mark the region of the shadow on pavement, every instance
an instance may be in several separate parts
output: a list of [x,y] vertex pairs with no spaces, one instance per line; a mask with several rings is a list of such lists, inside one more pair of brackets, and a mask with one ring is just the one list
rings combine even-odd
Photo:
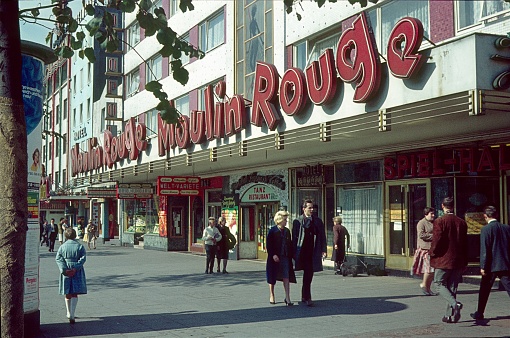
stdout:
[[90,336],[112,334],[124,334],[156,331],[179,330],[203,327],[204,323],[214,323],[214,326],[225,326],[239,324],[272,321],[276,318],[280,320],[317,317],[336,315],[362,315],[397,312],[407,309],[406,305],[383,298],[360,298],[356,299],[336,299],[317,301],[313,307],[308,307],[296,304],[295,306],[285,308],[283,302],[258,308],[227,311],[220,311],[204,313],[200,312],[182,312],[151,314],[117,316],[97,318],[77,318],[74,326],[66,322],[55,324],[40,325],[41,331],[37,337],[45,337]]

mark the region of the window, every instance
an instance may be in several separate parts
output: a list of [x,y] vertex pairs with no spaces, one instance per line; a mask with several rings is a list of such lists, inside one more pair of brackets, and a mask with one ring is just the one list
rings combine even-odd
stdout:
[[249,3],[241,1],[236,1],[236,14],[237,18],[236,23],[236,61],[237,85],[236,92],[242,95],[249,100],[252,100],[254,75],[256,62],[261,61],[273,64],[273,1],[267,1],[257,0]]
[[177,110],[179,112],[184,116],[189,116],[190,111],[189,102],[189,97],[190,96],[186,95],[179,98],[175,99],[174,103]]
[[62,140],[62,154],[66,154],[67,152],[67,134],[64,134]]
[[157,133],[157,129],[158,127],[157,122],[158,122],[157,118],[159,111],[155,109],[152,109],[146,113],[146,117],[145,122],[147,129],[147,137],[158,134]]
[[73,108],[73,112],[72,125],[74,128],[76,125],[77,117],[77,113],[76,108]]
[[158,55],[147,61],[146,78],[146,83],[159,80],[162,78],[162,55]]
[[43,145],[42,148],[42,161],[44,164],[47,160],[47,152],[46,145]]
[[[184,54],[186,53],[181,53],[181,57],[180,58],[182,65],[185,65],[189,63],[190,59],[189,55]],[[189,45],[189,33],[185,33],[187,34],[183,34],[180,38],[182,39],[180,40],[186,41]],[[171,60],[174,60],[172,56]]]
[[61,118],[61,114],[60,107],[58,104],[56,107],[56,124],[59,124]]
[[62,171],[62,183],[63,187],[67,187],[67,171],[68,170],[64,169]]
[[336,51],[340,37],[341,33],[335,33],[325,38],[315,41],[309,42],[310,50],[308,57],[307,55],[306,65],[308,66],[312,61],[317,61],[326,49],[332,49],[336,54]]
[[87,73],[87,83],[90,83],[91,81],[92,71],[91,66],[92,68],[92,64],[90,63],[88,63],[87,68],[88,66]]
[[139,91],[140,83],[140,78],[139,69],[137,68],[127,75],[127,84],[128,88],[127,89],[127,93],[126,93],[128,97],[133,95],[137,93]]
[[73,93],[76,94],[77,88],[77,82],[76,75],[74,75],[73,78]]
[[100,130],[101,132],[105,130],[106,126],[105,127],[106,117],[106,108],[102,108],[101,113],[101,128]]
[[224,12],[220,11],[222,12],[205,21],[199,25],[199,49],[205,52],[209,51],[223,43],[225,34],[224,29]]
[[60,156],[60,145],[61,139],[58,137],[56,137],[55,140],[55,157]]
[[83,121],[83,103],[81,103],[80,106],[80,111],[79,122],[80,126],[82,125]]
[[169,0],[170,2],[169,15],[170,17],[178,13],[180,9],[179,10],[179,6],[180,0]]
[[57,190],[59,188],[60,184],[60,178],[58,170],[57,172],[56,170],[54,176],[55,190]]
[[294,57],[293,63],[294,67],[296,67],[303,70],[306,68],[307,62],[307,52],[306,45],[307,45],[306,41],[299,43],[294,46],[294,54],[293,59]]
[[48,147],[49,153],[49,159],[53,159],[54,158],[53,156],[53,152],[52,141],[50,141],[49,144],[49,149]]
[[91,99],[89,98],[88,97],[87,102],[86,111],[87,121],[89,121],[91,116],[89,115],[91,115],[91,111],[90,107]]
[[141,40],[140,39],[140,27],[138,22],[135,22],[134,24],[127,28],[127,40],[126,38],[127,43],[126,50],[130,50],[136,46]]
[[63,120],[66,120],[67,119],[68,111],[67,112],[68,106],[68,99],[64,99],[63,104]]
[[396,23],[402,18],[409,16],[420,20],[424,29],[424,37],[430,37],[429,12],[429,1],[410,0],[408,1],[394,1],[375,9],[368,11],[368,14],[377,44],[378,50],[382,53],[386,54],[387,45],[389,36]]
[[79,86],[80,92],[84,87],[84,72],[82,67],[79,72],[79,79],[80,83]]
[[[210,84],[214,88],[215,85],[220,81],[224,80],[224,78],[219,78],[209,83],[198,89],[198,105],[197,109],[201,111],[205,111],[205,90]],[[217,98],[218,99],[216,95],[212,95],[215,102],[217,102]]]
[[62,65],[61,70],[61,75],[62,83],[60,84],[64,84],[65,80],[67,80],[67,61]]
[[505,11],[510,9],[510,3],[506,2],[502,0],[487,0],[485,1],[461,1],[457,2],[458,4],[458,28],[461,29],[480,23],[485,17],[491,16],[500,12]]

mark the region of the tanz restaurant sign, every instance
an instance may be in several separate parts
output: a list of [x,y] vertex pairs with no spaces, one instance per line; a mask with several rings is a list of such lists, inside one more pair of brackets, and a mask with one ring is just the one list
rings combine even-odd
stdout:
[[[378,91],[381,80],[381,66],[373,33],[366,16],[363,12],[341,36],[336,51],[328,49],[304,70],[292,67],[286,70],[281,77],[273,64],[257,62],[255,71],[253,99],[250,124],[261,128],[264,121],[270,130],[275,130],[282,118],[281,111],[288,116],[298,116],[303,110],[308,99],[316,105],[322,105],[331,101],[337,93],[337,75],[344,82],[353,84],[355,88],[353,101],[359,103],[368,102]],[[214,87],[208,86],[204,92],[205,111],[191,111],[189,116],[182,116],[179,126],[166,124],[158,114],[158,154],[163,157],[173,148],[187,149],[191,144],[200,144],[204,142],[237,134],[246,128],[248,119],[244,96],[236,94],[229,98],[226,95],[226,83],[221,81]],[[110,169],[118,161],[125,158],[136,160],[140,151],[144,151],[147,145],[145,124],[140,123],[136,126],[134,119],[129,119],[122,135],[115,137],[108,131],[104,132],[104,148],[91,138],[86,152],[80,153],[78,145],[71,150],[71,164],[73,176],[107,165]],[[423,25],[418,19],[407,17],[397,22],[389,37],[387,45],[387,65],[392,75],[403,79],[412,77],[419,69],[424,58],[418,53],[423,37]],[[221,102],[214,102],[214,94],[220,98]]]

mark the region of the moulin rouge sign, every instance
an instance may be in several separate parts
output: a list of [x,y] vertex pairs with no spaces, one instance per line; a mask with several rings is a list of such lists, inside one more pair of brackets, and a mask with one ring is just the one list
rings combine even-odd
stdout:
[[[261,127],[264,120],[270,130],[275,130],[281,119],[281,111],[288,116],[298,116],[303,110],[308,100],[317,105],[326,104],[334,98],[337,90],[337,74],[343,82],[351,83],[355,86],[353,101],[359,103],[366,103],[377,93],[381,80],[381,66],[374,38],[365,14],[363,12],[340,37],[336,53],[331,48],[324,51],[317,61],[312,62],[304,71],[297,68],[288,68],[280,79],[275,65],[262,62],[256,63],[251,119],[250,124]],[[165,156],[167,152],[176,147],[183,149],[187,148],[192,144],[198,144],[215,139],[234,135],[245,129],[247,121],[245,101],[242,95],[234,95],[226,100],[226,83],[221,81],[214,87],[214,92],[223,101],[214,103],[213,86],[208,86],[205,91],[205,111],[191,111],[189,116],[182,116],[179,127],[165,123],[158,114],[158,156]],[[126,125],[125,130],[120,136],[115,137],[108,131],[104,132],[104,147],[98,146],[96,138],[88,140],[88,152],[80,153],[77,145],[71,151],[72,176],[108,165],[110,169],[118,161],[125,158],[136,160],[140,152],[145,150],[147,146],[145,125],[140,123],[136,127],[134,119],[130,119]],[[411,78],[422,64],[423,58],[418,52],[423,38],[423,27],[420,21],[414,18],[406,17],[397,22],[390,35],[387,47],[387,64],[391,75],[400,78]]]

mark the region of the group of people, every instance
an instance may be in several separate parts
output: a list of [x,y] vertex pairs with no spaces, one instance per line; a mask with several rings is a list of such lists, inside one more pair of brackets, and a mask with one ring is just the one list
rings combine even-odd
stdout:
[[66,218],[61,218],[58,224],[55,223],[55,219],[53,217],[48,224],[47,219],[42,222],[41,228],[40,243],[42,247],[45,243],[48,248],[48,252],[54,252],[54,248],[57,237],[61,245],[63,242],[63,233],[69,226]]
[[204,228],[202,239],[203,237],[206,254],[206,267],[205,274],[212,274],[214,269],[214,262],[216,257],[217,263],[217,273],[220,273],[220,266],[222,262],[222,268],[221,272],[224,274],[228,274],[227,269],[226,271],[228,261],[229,251],[235,246],[236,242],[235,236],[232,235],[227,225],[226,227],[226,220],[223,216],[218,218],[217,224],[215,217],[209,217],[208,222],[208,226]]
[[[419,275],[423,273],[423,278],[420,288],[424,295],[439,295],[447,301],[446,313],[441,320],[446,323],[455,323],[460,321],[463,304],[457,300],[457,289],[468,262],[467,223],[453,213],[454,207],[454,200],[450,196],[441,201],[444,215],[434,220],[435,209],[430,207],[424,208],[424,218],[418,222],[417,229],[418,237],[412,272]],[[487,224],[480,231],[480,272],[482,277],[480,285],[477,310],[469,315],[476,320],[482,320],[490,293],[496,277],[500,278],[500,281],[510,296],[510,226],[497,222],[498,212],[494,206],[489,206],[484,209],[484,217]],[[431,287],[433,282],[437,294]]]

